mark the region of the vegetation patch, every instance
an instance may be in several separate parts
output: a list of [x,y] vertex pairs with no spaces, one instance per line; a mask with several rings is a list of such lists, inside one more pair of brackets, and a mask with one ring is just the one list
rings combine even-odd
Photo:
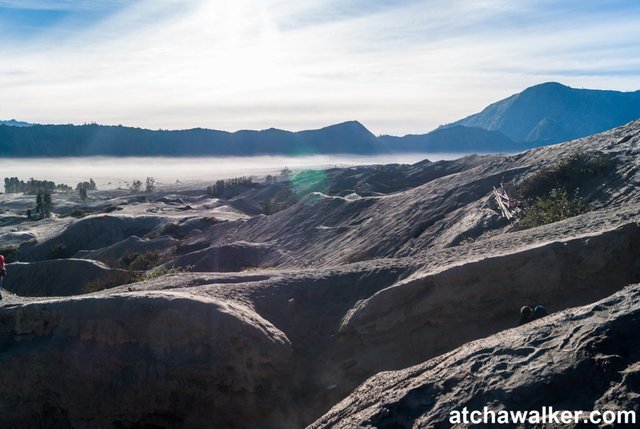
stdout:
[[570,193],[580,188],[585,182],[606,172],[611,166],[611,161],[605,154],[594,152],[577,153],[563,160],[561,160],[552,166],[542,169],[525,179],[519,186],[519,192],[521,199],[526,200],[548,195],[554,189],[564,189]]
[[259,183],[254,183],[252,177],[246,177],[238,177],[225,180],[219,180],[214,184],[207,187],[206,192],[209,195],[218,198],[230,199],[241,194],[249,189],[253,189],[259,186]]
[[183,228],[179,225],[174,223],[170,223],[165,225],[162,229],[160,235],[167,235],[173,238],[178,239],[182,239],[186,238],[189,232],[187,229]]
[[155,267],[159,265],[163,262],[160,256],[157,252],[146,252],[144,253],[129,253],[125,255],[120,259],[119,264],[121,268],[137,271],[148,270]]
[[69,258],[72,256],[72,252],[68,249],[66,245],[65,245],[61,243],[54,245],[50,253],[49,259],[64,259]]
[[162,268],[157,270],[149,271],[141,273],[134,273],[132,276],[132,282],[139,282],[151,280],[165,275],[191,272],[194,266],[185,266],[187,267],[182,267]]
[[84,286],[83,293],[91,293],[113,288],[121,285],[130,283],[132,279],[132,276],[121,276],[123,277],[111,278],[99,278],[89,282]]
[[580,193],[583,185],[594,178],[598,177],[609,171],[612,166],[612,161],[604,154],[596,152],[585,152],[576,154],[561,160],[552,166],[542,169],[525,179],[520,185],[518,191],[519,198],[522,202],[522,214],[518,222],[519,228],[526,229],[555,222],[575,216],[590,211],[590,207],[583,203]]
[[5,246],[0,248],[0,255],[2,255],[6,258],[9,258],[18,251],[19,247],[16,245],[13,245],[9,246]]
[[526,229],[552,223],[578,215],[588,211],[587,207],[583,204],[581,199],[577,196],[571,197],[565,189],[557,188],[559,189],[553,189],[546,195],[542,197],[536,197],[535,200],[524,208],[522,217],[520,219],[518,224],[522,229]]

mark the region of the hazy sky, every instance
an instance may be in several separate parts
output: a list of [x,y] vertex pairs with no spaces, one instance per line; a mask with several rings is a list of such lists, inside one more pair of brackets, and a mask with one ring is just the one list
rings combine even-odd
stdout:
[[0,0],[0,118],[46,123],[73,123],[94,122],[168,129],[202,127],[231,130],[276,127],[294,130],[315,128],[356,118],[377,134],[420,133],[480,110],[486,105],[537,83],[554,80],[575,87],[640,90],[640,1],[636,0],[538,0],[180,0]]

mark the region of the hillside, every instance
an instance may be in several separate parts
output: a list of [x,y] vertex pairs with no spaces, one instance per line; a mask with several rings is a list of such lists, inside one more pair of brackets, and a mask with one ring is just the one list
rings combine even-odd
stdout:
[[113,156],[239,156],[273,154],[290,155],[306,155],[336,153],[360,154],[383,153],[388,151],[377,138],[358,122],[347,122],[316,130],[292,132],[275,129],[259,131],[240,131],[232,133],[221,131],[202,129],[179,130],[175,131],[142,129],[119,126],[85,125],[36,125],[29,127],[0,126],[0,152],[3,156],[16,157],[42,156],[47,157],[108,155]]
[[[606,410],[640,412],[640,404],[637,400],[640,372],[640,344],[635,337],[640,325],[640,285],[634,285],[596,303],[564,311],[522,327],[508,330],[487,338],[464,345],[452,352],[407,369],[379,374],[371,378],[324,416],[311,425],[308,429],[369,427],[382,428],[415,428],[450,427],[450,411],[481,410],[486,407],[494,411],[541,411],[545,406],[557,410]],[[580,385],[579,393],[570,387]],[[561,427],[582,427],[568,424]],[[587,415],[581,415],[580,425]],[[550,424],[540,427],[557,427]]]
[[[511,156],[469,156],[457,160],[291,172],[272,182],[231,189],[219,199],[198,188],[169,188],[147,193],[96,191],[84,202],[75,194],[54,194],[54,217],[30,222],[22,212],[34,196],[1,193],[0,238],[9,263],[0,308],[0,365],[5,375],[0,386],[0,427],[161,427],[290,428],[339,426],[341,421],[362,423],[376,415],[381,427],[402,427],[406,420],[441,416],[453,404],[440,403],[444,412],[421,400],[457,381],[463,367],[487,375],[499,364],[499,378],[468,378],[451,394],[479,405],[496,398],[486,384],[522,386],[521,392],[544,395],[546,391],[525,376],[545,354],[555,357],[548,378],[561,384],[563,397],[584,397],[608,405],[638,402],[633,381],[636,356],[625,329],[634,329],[640,307],[635,287],[595,306],[569,310],[603,300],[640,280],[640,120],[604,133]],[[579,164],[578,174],[558,175],[585,204],[582,212],[530,228],[502,217],[492,189],[510,182],[518,191],[532,183],[553,184],[553,172],[575,173],[570,160],[597,159],[596,171]],[[543,304],[553,316],[516,330],[521,305]],[[610,398],[601,389],[609,383],[621,384]],[[445,386],[432,384],[434,361]],[[594,389],[575,381],[589,376]],[[523,345],[529,340],[538,350],[531,351]],[[575,361],[584,372],[571,372]],[[415,382],[417,396],[408,393]]]
[[640,117],[640,91],[628,92],[571,88],[558,83],[549,82],[531,87],[519,93],[492,104],[480,112],[455,122],[447,126],[465,126],[500,132],[515,142],[529,142],[539,145],[566,141],[598,133],[626,123]]
[[457,125],[445,128],[439,128],[424,135],[408,135],[403,137],[381,136],[380,140],[395,150],[400,151],[423,153],[454,152],[465,153],[496,153],[515,152],[537,146],[535,144],[517,143],[507,137],[499,131],[493,131],[475,127]]

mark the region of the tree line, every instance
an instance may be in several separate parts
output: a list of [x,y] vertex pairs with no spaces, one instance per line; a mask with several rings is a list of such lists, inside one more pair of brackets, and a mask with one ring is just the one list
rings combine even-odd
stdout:
[[221,197],[229,190],[240,185],[253,185],[253,181],[252,177],[243,176],[224,180],[219,180],[214,184],[207,187],[206,192],[210,195],[216,197]]
[[16,177],[4,177],[4,183],[5,193],[23,193],[35,195],[40,192],[47,192],[51,193],[56,192],[68,192],[73,191],[71,187],[65,184],[56,184],[55,182],[46,180],[38,180],[31,178],[26,182]]

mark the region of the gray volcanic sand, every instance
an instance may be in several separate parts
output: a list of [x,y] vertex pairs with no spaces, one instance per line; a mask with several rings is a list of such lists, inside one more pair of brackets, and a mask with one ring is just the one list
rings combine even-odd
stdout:
[[[536,332],[570,339],[570,310],[531,325],[514,331],[522,304],[544,304],[552,313],[595,302],[640,281],[640,122],[635,122],[598,135],[513,156],[472,156],[453,161],[330,169],[312,176],[298,176],[270,185],[258,185],[221,199],[206,195],[203,189],[162,189],[150,194],[99,190],[83,203],[74,195],[54,197],[54,218],[36,222],[26,221],[22,213],[31,197],[1,195],[4,211],[0,217],[0,241],[17,247],[8,257],[7,290],[0,311],[0,366],[8,375],[0,385],[0,427],[251,427],[299,428],[313,423],[341,400],[348,398],[313,425],[320,427],[367,425],[378,427],[427,427],[461,403],[482,404],[496,397],[481,380],[502,377],[501,389],[539,398],[549,392],[521,374],[558,345],[553,341],[533,341]],[[621,406],[634,400],[636,352],[615,349],[627,332],[616,336],[618,326],[638,312],[636,289],[628,289],[604,304],[603,318],[580,309],[592,330],[581,330],[573,351],[561,349],[548,377],[564,377],[564,395],[581,394],[585,399],[578,405]],[[524,231],[501,218],[491,198],[492,188],[510,179],[519,184],[525,177],[570,155],[587,151],[605,154],[613,164],[607,172],[584,183],[582,191],[589,213]],[[590,376],[591,360],[608,353],[622,358],[591,385],[579,385],[577,378]],[[297,203],[273,215],[259,214],[265,200],[287,194],[295,195]],[[457,390],[452,387],[459,366],[487,373],[488,377],[464,381]],[[611,345],[588,355],[590,344],[611,326]],[[619,390],[605,395],[602,379],[620,384]],[[442,372],[442,383],[431,381],[434,368]],[[527,406],[516,398],[504,405]],[[570,374],[571,362],[584,369]],[[116,282],[119,272],[132,277]],[[470,341],[486,338],[486,347]],[[451,401],[431,399],[451,394]]]

